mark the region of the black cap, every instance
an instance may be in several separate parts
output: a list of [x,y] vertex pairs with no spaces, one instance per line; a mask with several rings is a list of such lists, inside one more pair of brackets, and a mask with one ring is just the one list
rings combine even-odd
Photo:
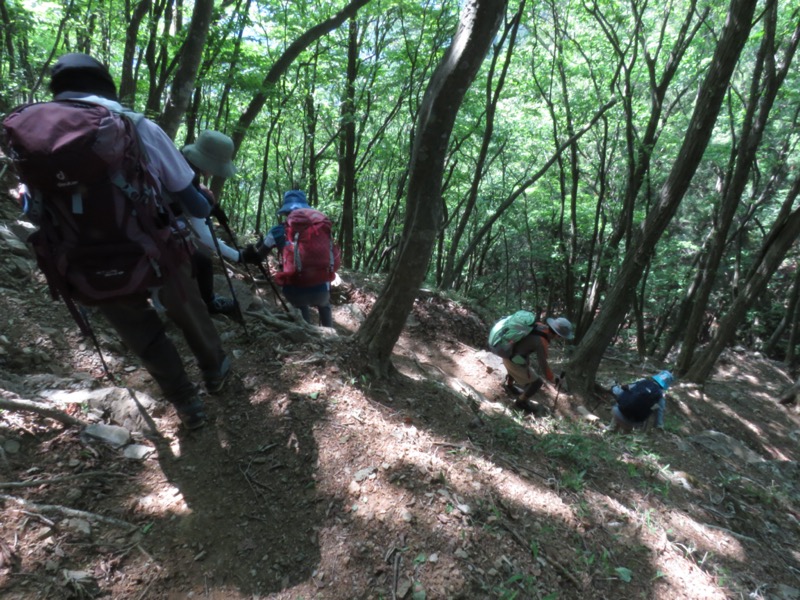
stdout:
[[66,91],[90,93],[113,100],[117,100],[117,92],[115,84],[107,68],[95,58],[83,53],[69,53],[60,57],[51,69],[50,91],[55,95]]

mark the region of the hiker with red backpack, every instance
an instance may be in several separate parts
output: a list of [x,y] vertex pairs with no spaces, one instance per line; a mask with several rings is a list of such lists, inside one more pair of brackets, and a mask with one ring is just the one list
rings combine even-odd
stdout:
[[206,422],[205,406],[158,314],[164,311],[181,331],[197,361],[208,393],[220,392],[232,368],[191,273],[190,258],[192,247],[181,233],[167,203],[161,197],[162,188],[181,204],[185,212],[199,218],[207,217],[212,207],[192,184],[194,172],[163,130],[145,117],[125,110],[117,101],[116,87],[107,68],[88,54],[72,53],[60,57],[51,70],[50,88],[54,101],[22,106],[11,112],[3,121],[10,153],[20,177],[30,193],[29,217],[39,228],[29,239],[54,298],[61,297],[83,332],[94,336],[80,305],[95,306],[144,365],[174,407],[184,426],[194,430]]
[[[498,321],[493,327],[489,337],[490,350],[502,357],[507,374],[503,387],[506,392],[517,398],[514,407],[527,413],[536,412],[536,408],[530,403],[530,398],[544,386],[544,380],[558,387],[565,375],[555,376],[548,362],[549,346],[554,339],[572,340],[574,336],[572,323],[564,317],[546,319],[544,323],[537,320],[534,314],[528,311],[520,311]],[[539,372],[532,366],[532,358],[535,354]]]
[[[192,257],[194,270],[202,298],[206,303],[210,313],[229,314],[234,313],[236,309],[235,299],[214,294],[213,257],[218,251],[225,259],[235,263],[241,260],[240,252],[215,237],[208,221],[182,212],[178,205],[176,212],[179,222],[183,221],[192,233],[197,248]],[[237,171],[232,161],[234,148],[233,140],[222,132],[203,130],[194,143],[185,146],[180,150],[195,173],[192,184],[204,195],[212,206],[212,215],[220,215],[221,210],[211,191],[201,183],[201,177],[214,176],[224,178],[232,177]]]
[[278,249],[280,260],[280,269],[275,278],[287,300],[300,311],[305,322],[312,323],[310,306],[318,309],[320,326],[333,327],[332,312],[330,301],[330,282],[334,280],[340,264],[340,250],[331,238],[331,221],[325,214],[310,207],[302,190],[291,190],[284,193],[283,203],[277,214],[282,222],[272,228],[258,246],[249,245],[242,250],[242,261],[258,265],[274,247]]

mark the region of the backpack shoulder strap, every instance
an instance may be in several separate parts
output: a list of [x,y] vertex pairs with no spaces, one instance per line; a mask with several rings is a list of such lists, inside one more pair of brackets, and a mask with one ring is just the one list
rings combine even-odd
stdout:
[[531,333],[543,337],[547,337],[547,325],[540,322],[533,322]]

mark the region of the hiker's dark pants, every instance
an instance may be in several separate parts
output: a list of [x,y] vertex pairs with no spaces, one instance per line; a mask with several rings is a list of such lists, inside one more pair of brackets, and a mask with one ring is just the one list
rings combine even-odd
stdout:
[[195,276],[202,300],[208,305],[214,300],[214,289],[213,266],[212,258],[202,250],[196,249],[192,256],[193,265]]
[[[167,400],[177,404],[183,403],[196,393],[195,387],[189,378],[178,350],[166,333],[165,325],[147,298],[139,297],[98,307],[101,312],[116,330],[124,342],[140,359],[145,367],[158,384]],[[208,313],[206,305],[200,297],[196,283],[192,278],[188,263],[159,290],[158,299],[165,309],[167,315],[181,331],[206,379],[219,373],[225,357],[220,338]]]
[[313,306],[317,308],[319,313],[320,325],[326,327],[333,327],[332,313],[332,309],[330,305],[330,286],[326,283],[306,288],[297,286],[284,286],[282,290],[288,301],[294,306],[300,310],[303,317],[306,322],[311,323],[310,307]]

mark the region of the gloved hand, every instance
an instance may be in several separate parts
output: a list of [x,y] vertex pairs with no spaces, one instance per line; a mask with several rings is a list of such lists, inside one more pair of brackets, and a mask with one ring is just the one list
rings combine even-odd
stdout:
[[276,247],[281,251],[286,243],[286,238],[284,225],[277,225],[271,228],[264,240],[264,244],[269,248]]
[[516,355],[512,357],[511,362],[512,362],[519,365],[523,365],[527,364],[527,363],[526,359],[522,356],[520,355]]
[[262,259],[256,247],[252,244],[247,244],[240,252],[239,261],[243,263],[256,264],[260,264]]

